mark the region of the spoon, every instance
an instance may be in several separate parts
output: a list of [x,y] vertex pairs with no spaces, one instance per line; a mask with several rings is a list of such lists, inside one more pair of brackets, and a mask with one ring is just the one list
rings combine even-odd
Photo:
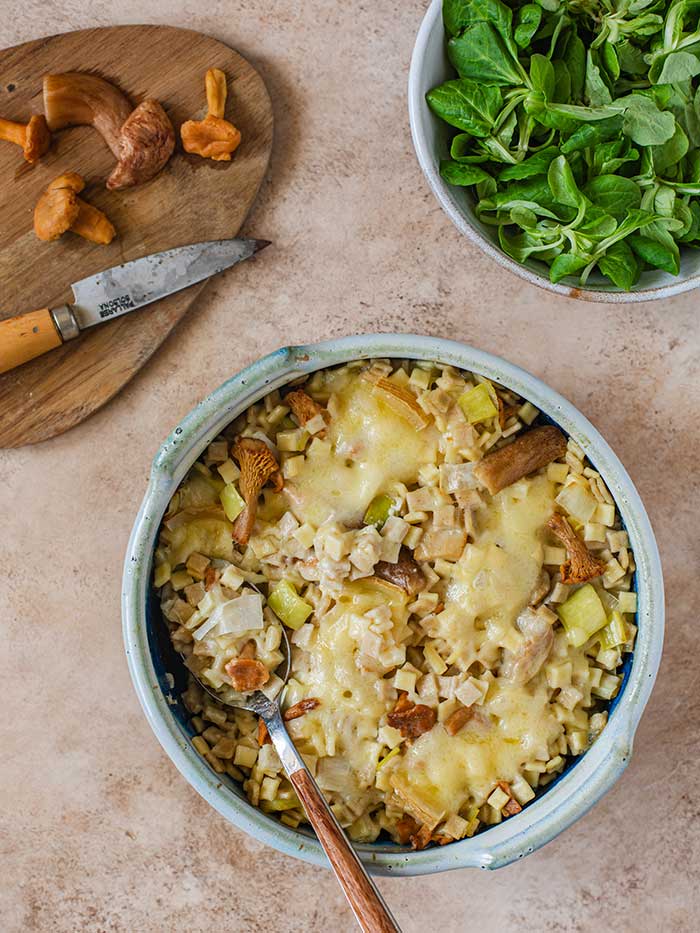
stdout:
[[[281,690],[273,700],[258,689],[235,702],[227,701],[192,673],[193,677],[204,691],[222,704],[251,712],[261,717],[266,726],[273,745],[285,771],[327,856],[338,881],[361,928],[367,933],[402,933],[399,927],[320,790],[310,771],[295,747],[286,729],[280,710]],[[283,623],[281,627],[286,661],[284,672],[276,672],[286,684],[291,666],[291,652],[288,638]],[[246,586],[262,595],[256,586],[247,581]]]

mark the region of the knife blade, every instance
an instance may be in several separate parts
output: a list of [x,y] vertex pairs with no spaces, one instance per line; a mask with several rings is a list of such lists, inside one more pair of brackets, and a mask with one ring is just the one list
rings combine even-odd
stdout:
[[202,242],[172,249],[133,260],[81,280],[71,285],[75,303],[51,309],[45,308],[0,322],[0,374],[79,336],[83,330],[138,309],[208,278],[252,256],[269,245],[269,241],[241,238]]

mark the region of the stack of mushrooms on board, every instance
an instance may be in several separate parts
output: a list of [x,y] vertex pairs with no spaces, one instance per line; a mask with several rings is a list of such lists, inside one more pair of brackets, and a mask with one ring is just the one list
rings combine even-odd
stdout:
[[[117,161],[106,182],[107,189],[115,191],[132,187],[151,180],[164,168],[174,151],[177,138],[172,123],[159,101],[148,98],[134,108],[126,95],[112,83],[92,74],[73,72],[57,75],[46,75],[43,81],[44,115],[32,115],[27,124],[0,119],[0,139],[21,146],[25,161],[32,164],[40,160],[50,149],[53,134],[65,128],[80,125],[92,126],[104,139]],[[56,240],[69,231],[97,244],[109,244],[117,234],[107,215],[78,196],[85,187],[85,180],[78,172],[70,171],[60,175],[51,182],[36,204],[34,215],[34,232],[39,239],[47,242]],[[181,126],[182,145],[186,152],[217,161],[229,161],[242,140],[239,130],[224,118],[227,93],[226,76],[220,69],[212,68],[205,75],[207,114],[202,121],[189,120]]]

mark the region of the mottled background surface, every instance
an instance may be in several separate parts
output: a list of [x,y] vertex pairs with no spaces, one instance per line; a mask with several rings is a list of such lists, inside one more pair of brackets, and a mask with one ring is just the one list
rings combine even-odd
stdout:
[[0,42],[4,45],[85,26],[150,21],[198,28],[232,44],[260,68],[272,94],[277,123],[271,171],[245,230],[276,241],[263,257],[218,279],[149,366],[115,401],[76,430],[34,448],[0,452],[0,614],[4,709],[0,722],[0,928],[3,933],[109,931],[351,931],[354,925],[330,873],[278,855],[225,823],[180,777],[153,737],[132,691],[122,651],[119,599],[122,556],[157,444],[199,399],[241,367],[282,344],[373,330],[415,331],[453,337],[505,356],[548,381],[586,413],[618,451],[647,504],[664,560],[669,605],[666,650],[657,686],[639,730],[633,760],[622,780],[595,810],[543,850],[495,874],[466,871],[428,878],[379,880],[405,931],[689,931],[698,929],[700,836],[698,761],[698,411],[699,407],[697,292],[663,303],[632,306],[593,305],[552,297],[503,272],[457,234],[428,191],[412,152],[404,92],[410,52],[426,4],[418,0],[308,1],[213,0],[204,6],[163,0],[0,2]]

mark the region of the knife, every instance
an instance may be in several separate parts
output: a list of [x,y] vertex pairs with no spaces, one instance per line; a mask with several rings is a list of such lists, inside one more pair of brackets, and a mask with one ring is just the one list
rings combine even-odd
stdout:
[[270,241],[251,239],[229,239],[204,242],[176,248],[143,257],[112,268],[72,284],[74,303],[51,309],[45,308],[0,321],[0,373],[4,373],[77,337],[86,329],[145,306],[216,274],[252,256],[269,245]]

